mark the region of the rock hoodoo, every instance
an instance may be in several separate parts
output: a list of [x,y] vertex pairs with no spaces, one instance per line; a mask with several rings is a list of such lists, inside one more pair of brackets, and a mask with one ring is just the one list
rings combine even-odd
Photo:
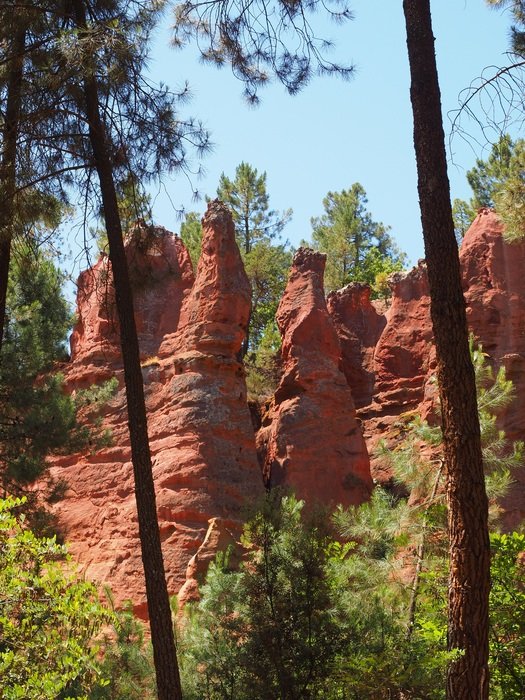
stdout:
[[[135,293],[136,318],[140,336],[159,519],[170,592],[189,600],[196,595],[207,565],[219,545],[236,541],[247,510],[264,492],[263,475],[257,461],[254,434],[247,405],[244,371],[239,355],[250,313],[250,288],[235,241],[232,218],[222,203],[212,201],[203,220],[202,254],[195,279],[187,251],[179,239],[163,230],[141,226],[128,238],[127,251]],[[299,248],[276,317],[282,337],[282,373],[277,390],[266,407],[256,442],[267,487],[283,483],[309,502],[355,504],[369,497],[373,478],[385,482],[391,475],[372,454],[379,437],[396,444],[400,435],[399,424],[416,415],[431,417],[437,401],[428,285],[425,264],[392,278],[392,301],[385,313],[370,297],[370,289],[355,283],[325,298],[323,289],[324,255]],[[64,374],[71,391],[117,376],[120,389],[103,410],[104,423],[113,431],[113,446],[94,453],[55,458],[50,471],[55,478],[64,478],[69,485],[66,498],[54,507],[74,552],[89,578],[110,584],[118,601],[131,597],[138,613],[146,615],[117,327],[114,316],[110,266],[105,255],[79,279],[78,322],[72,337],[72,359]],[[511,439],[525,439],[525,243],[513,247],[503,241],[501,222],[491,210],[482,210],[464,239],[460,253],[468,319],[473,332],[496,368],[503,364],[516,389],[516,400],[499,421]],[[505,504],[507,525],[512,526],[525,516],[525,475],[519,473]]]
[[[154,270],[162,269],[152,286],[137,293],[137,322],[150,354],[164,337],[157,356],[146,359],[143,368],[160,527],[170,593],[177,593],[185,580],[187,564],[203,544],[211,517],[220,519],[222,529],[238,535],[246,508],[264,492],[256,456],[254,435],[247,406],[243,367],[237,359],[250,312],[250,289],[236,244],[231,216],[223,204],[211,203],[203,220],[203,251],[194,285],[189,289],[191,267],[161,265],[155,254]],[[112,429],[114,446],[92,455],[77,455],[56,459],[51,471],[55,478],[64,478],[70,486],[65,498],[55,509],[72,545],[73,554],[81,561],[88,577],[111,584],[118,601],[131,597],[139,614],[146,614],[142,569],[138,540],[124,394],[121,389],[106,408],[106,424]],[[79,385],[82,370],[93,363],[81,345],[88,327],[93,335],[100,314],[99,297],[94,293],[82,297],[89,308],[82,308],[83,329],[76,328],[77,340],[67,377],[74,377],[73,386]],[[102,353],[96,361],[104,369],[100,376],[120,375],[120,361]],[[175,261],[189,261],[182,242],[168,233],[164,245],[167,251],[176,251]],[[150,261],[141,261],[141,250],[134,251],[136,270]]]
[[359,422],[356,417],[352,394],[345,376],[341,369],[341,350],[339,340],[325,301],[323,283],[326,256],[308,249],[300,248],[295,255],[287,286],[276,317],[282,337],[282,352],[283,374],[267,415],[263,419],[263,427],[258,439],[266,444],[265,476],[268,486],[283,485],[291,487],[299,498],[303,498],[309,503],[317,501],[332,506],[338,503],[346,505],[360,503],[368,497],[372,487],[368,457]]
[[159,351],[162,360],[156,406],[151,418],[153,445],[155,449],[155,472],[160,516],[177,523],[177,528],[167,542],[184,567],[203,543],[210,518],[220,518],[222,530],[239,535],[247,510],[262,497],[264,490],[255,449],[255,439],[247,404],[244,371],[238,356],[244,339],[250,313],[251,291],[235,240],[234,226],[228,209],[220,202],[211,202],[203,221],[202,251],[194,286],[184,302],[177,332],[166,337]]

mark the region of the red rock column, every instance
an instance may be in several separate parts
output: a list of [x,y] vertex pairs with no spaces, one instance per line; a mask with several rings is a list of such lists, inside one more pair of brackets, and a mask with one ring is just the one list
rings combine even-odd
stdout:
[[426,264],[421,260],[417,267],[408,272],[395,273],[390,278],[392,293],[391,305],[386,315],[387,322],[376,347],[374,356],[375,388],[375,403],[380,415],[397,416],[401,413],[418,408],[425,397],[425,388],[428,378],[435,372],[435,351],[433,345],[433,335],[430,314],[430,300]]
[[161,359],[162,404],[151,420],[160,519],[175,528],[165,542],[166,557],[185,566],[203,543],[210,518],[217,518],[222,529],[238,536],[249,510],[264,494],[263,480],[256,456],[254,433],[247,404],[244,368],[238,358],[250,316],[251,290],[235,239],[234,227],[230,211],[221,203],[216,201],[209,204],[203,220],[202,252],[194,286],[184,302],[177,333],[166,338],[159,351]]
[[283,375],[269,412],[265,419],[260,439],[267,441],[265,475],[269,486],[287,485],[301,498],[311,504],[317,501],[331,506],[357,504],[368,498],[372,485],[369,468],[369,460],[360,425],[356,417],[352,394],[341,368],[341,349],[335,328],[327,309],[323,287],[323,279],[326,256],[308,249],[300,248],[295,255],[287,286],[276,317],[282,337]]
[[356,408],[359,409],[371,403],[373,397],[375,380],[374,361],[374,351],[379,338],[386,324],[385,315],[375,307],[370,298],[371,290],[368,284],[352,283],[339,290],[331,292],[327,298],[327,307],[336,329],[340,341],[342,353],[342,368],[352,392]]

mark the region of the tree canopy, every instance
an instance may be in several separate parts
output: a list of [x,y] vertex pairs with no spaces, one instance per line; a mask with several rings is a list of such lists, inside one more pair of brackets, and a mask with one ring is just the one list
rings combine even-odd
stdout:
[[259,174],[258,170],[249,164],[243,162],[236,168],[234,180],[222,173],[217,190],[217,196],[231,209],[235,225],[237,242],[252,289],[252,307],[247,340],[244,347],[245,355],[248,350],[255,352],[267,327],[274,324],[276,310],[284,290],[292,257],[288,244],[280,241],[280,234],[292,215],[291,209],[281,213],[270,209],[266,181],[266,173]]
[[329,192],[323,201],[324,215],[311,219],[313,246],[327,255],[325,278],[325,286],[328,291],[338,289],[353,281],[369,283],[373,288],[379,274],[397,271],[403,268],[405,256],[398,248],[388,232],[390,228],[381,223],[374,221],[366,206],[368,202],[364,188],[360,183],[354,183],[349,190],[338,192]]
[[509,134],[504,134],[491,148],[489,155],[485,160],[478,158],[474,167],[467,172],[467,180],[473,192],[473,196],[468,202],[460,199],[455,199],[453,205],[454,221],[457,239],[461,239],[477,214],[478,209],[482,207],[496,208],[498,212],[504,216],[512,210],[512,200],[515,199],[517,204],[522,193],[520,185],[525,167],[525,141],[521,139],[513,140]]

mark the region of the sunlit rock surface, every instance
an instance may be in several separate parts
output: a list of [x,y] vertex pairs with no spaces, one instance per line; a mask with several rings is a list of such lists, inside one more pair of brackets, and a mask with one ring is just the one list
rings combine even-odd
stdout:
[[[256,457],[254,434],[247,405],[244,372],[238,357],[250,313],[250,289],[236,244],[231,216],[223,204],[211,203],[203,221],[203,251],[194,284],[189,257],[179,238],[163,233],[164,256],[146,247],[128,252],[132,270],[142,271],[136,297],[136,314],[144,360],[143,368],[160,527],[170,593],[176,594],[185,580],[188,563],[204,542],[210,518],[221,518],[224,527],[239,534],[247,509],[263,495],[263,483]],[[89,288],[79,301],[81,324],[75,331],[72,362],[66,373],[72,387],[82,386],[82,371],[85,367],[89,378],[118,376],[121,389],[104,410],[105,424],[112,430],[114,446],[92,454],[76,455],[55,460],[52,470],[54,478],[64,478],[69,486],[66,497],[55,508],[75,556],[81,563],[88,577],[111,585],[119,602],[130,597],[138,614],[146,615],[141,558],[138,539],[126,412],[119,355],[105,353],[105,342],[113,341],[118,330],[111,329],[110,339],[96,337],[98,331],[106,333],[99,295]],[[95,361],[99,374],[91,372]]]
[[282,353],[283,375],[264,420],[259,440],[265,443],[266,451],[264,472],[267,484],[271,487],[281,485],[291,488],[297,496],[310,503],[319,502],[330,506],[357,504],[368,498],[372,485],[369,468],[369,460],[360,424],[357,419],[351,391],[341,367],[341,348],[334,324],[328,312],[323,289],[323,278],[326,256],[308,249],[300,248],[295,255],[287,286],[277,312],[277,321],[282,337]]

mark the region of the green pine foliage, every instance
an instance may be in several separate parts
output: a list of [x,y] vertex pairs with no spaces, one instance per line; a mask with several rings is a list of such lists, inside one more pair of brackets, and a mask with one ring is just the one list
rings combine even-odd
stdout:
[[259,174],[257,170],[247,163],[242,162],[236,169],[235,176],[233,180],[222,173],[217,190],[217,196],[231,208],[240,249],[247,255],[257,243],[272,240],[279,236],[291,217],[292,211],[288,210],[280,214],[273,210],[269,210],[269,196],[267,192],[266,173]]
[[354,183],[349,190],[338,192],[329,192],[322,202],[325,212],[321,217],[311,219],[313,247],[327,255],[325,278],[325,288],[329,291],[339,289],[351,282],[362,282],[370,284],[376,297],[385,295],[384,277],[393,272],[402,270],[406,256],[399,250],[388,232],[390,228],[374,220],[366,207],[368,202],[365,191],[360,183]]
[[106,589],[106,594],[111,612],[111,628],[104,636],[104,651],[100,666],[100,673],[105,682],[94,687],[89,695],[89,700],[154,700],[156,696],[154,679],[155,675],[151,650],[150,646],[145,644],[143,624],[134,616],[131,601],[125,602],[121,610],[115,608],[113,597],[110,591]]
[[371,504],[353,510],[354,519],[346,534],[353,533],[352,542],[339,542],[326,514],[305,515],[302,501],[270,495],[262,511],[246,526],[244,538],[246,554],[240,571],[231,571],[224,553],[211,565],[199,604],[186,611],[181,633],[182,672],[185,696],[190,699],[223,700],[323,698],[329,700],[344,698],[379,700],[395,697],[439,699],[443,697],[443,671],[450,655],[444,650],[444,629],[430,623],[409,641],[405,633],[406,588],[393,577],[400,568],[391,557],[400,548],[400,523],[404,518],[404,508],[393,509],[389,496],[378,489]]
[[525,534],[516,532],[505,534],[491,533],[491,567],[490,622],[491,674],[494,691],[492,697],[496,700],[521,700],[525,695],[525,590],[523,584],[525,569]]
[[444,672],[450,656],[446,650],[446,626],[443,619],[419,621],[412,634],[408,634],[412,582],[409,574],[412,561],[411,550],[420,532],[420,517],[405,499],[398,499],[377,486],[369,502],[346,510],[339,509],[334,515],[335,525],[344,538],[352,543],[350,555],[342,562],[347,584],[344,588],[347,614],[360,627],[361,635],[347,650],[346,667],[346,688],[350,693],[349,697],[377,699],[396,697],[440,699],[444,697]]
[[260,340],[255,352],[248,354],[245,358],[246,379],[248,400],[261,404],[276,390],[279,381],[281,336],[275,321],[268,323],[262,331]]
[[243,162],[236,169],[234,180],[222,173],[216,195],[231,209],[235,226],[237,242],[252,289],[252,307],[247,341],[244,347],[244,354],[256,352],[266,327],[273,324],[278,305],[284,291],[292,258],[292,253],[287,244],[280,241],[280,234],[292,215],[291,209],[281,213],[269,209],[269,198],[266,185],[266,173],[259,174],[256,168]]
[[[405,578],[404,609],[400,616],[406,626],[406,640],[417,645],[434,637],[438,655],[446,663],[446,597],[448,575],[447,566],[446,514],[441,449],[441,431],[439,426],[431,426],[417,418],[405,425],[406,437],[393,452],[382,446],[381,454],[392,470],[399,488],[408,495],[408,499],[394,500],[391,515],[395,524],[398,511],[404,512],[405,520],[397,532],[403,534],[386,553],[387,561],[403,564],[411,574]],[[476,376],[483,456],[492,527],[497,527],[500,513],[499,501],[507,492],[514,471],[523,465],[523,446],[520,442],[510,443],[497,425],[497,417],[510,403],[515,395],[512,385],[501,368],[495,375],[482,348],[471,339],[471,354]],[[504,643],[498,647],[493,633],[490,650],[490,661],[492,669],[492,697],[513,698],[519,695],[508,694],[508,681],[504,680],[508,667],[519,668],[522,652],[513,633],[513,623],[503,617],[500,610],[504,599],[504,585],[494,587],[491,596],[491,625],[497,627],[501,619],[501,636],[510,638],[512,662],[503,655]],[[362,536],[355,524],[363,516],[359,512],[371,510],[378,525],[378,531],[387,531],[383,523],[389,521],[378,507],[375,495],[370,504],[339,514],[339,524],[345,526],[343,534],[358,539]],[[492,578],[501,577],[501,564],[493,557]],[[509,586],[507,593],[518,595],[515,579]],[[501,536],[493,534],[492,545],[496,550]],[[396,577],[389,574],[390,590]],[[427,670],[431,667],[427,658],[424,663]],[[516,534],[510,538],[522,541]]]
[[[2,414],[0,425],[0,478],[4,494],[27,495],[26,512],[32,511],[33,525],[47,529],[47,522],[42,509],[46,496],[55,501],[59,491],[53,483],[48,494],[39,493],[28,487],[45,473],[47,455],[87,448],[95,449],[111,440],[109,434],[100,427],[96,418],[101,405],[116,388],[116,379],[103,387],[80,392],[74,397],[64,392],[63,375],[55,371],[56,363],[66,358],[64,343],[73,318],[62,292],[63,276],[45,251],[34,249],[28,244],[18,243],[13,261],[9,282],[7,306],[8,316],[0,363],[0,407]],[[77,413],[81,408],[92,426],[78,424]]]
[[511,27],[511,51],[519,57],[525,56],[525,6],[522,0],[486,0],[487,4],[496,8],[508,8],[511,13],[513,24]]
[[228,571],[227,558],[221,557],[211,566],[200,603],[191,611],[185,623],[181,643],[185,698],[233,700],[279,698],[301,699],[330,697],[330,679],[348,638],[339,592],[331,574],[331,540],[326,519],[316,516],[302,518],[303,503],[289,497],[280,498],[271,493],[260,513],[246,526],[243,541],[247,555],[239,572]]
[[[125,233],[129,232],[137,222],[145,222],[148,226],[153,222],[151,195],[146,192],[144,188],[134,175],[128,172],[116,184],[118,203],[118,207],[122,229]],[[96,243],[99,251],[108,253],[109,246],[106,229],[99,227],[92,232],[96,240]],[[103,212],[101,208],[99,215],[99,219],[103,222]]]
[[82,580],[74,573],[66,573],[63,564],[67,563],[66,550],[51,538],[39,538],[25,526],[23,516],[17,514],[24,505],[21,499],[0,500],[0,681],[1,695],[4,700],[47,700],[86,699],[88,691],[95,686],[105,684],[98,665],[99,646],[95,640],[103,625],[108,623],[111,616],[100,604],[95,586]]
[[190,255],[194,271],[196,272],[201,252],[202,236],[202,228],[199,215],[195,212],[188,212],[180,228],[180,236]]
[[29,484],[43,472],[45,456],[66,441],[75,424],[74,402],[62,391],[62,378],[59,374],[43,376],[43,373],[51,369],[55,361],[65,357],[63,342],[71,321],[71,315],[61,292],[62,277],[50,259],[39,253],[34,254],[28,246],[20,246],[11,268],[7,303],[8,321],[6,327],[0,366],[0,398],[3,418],[0,425],[0,474],[5,492],[11,490],[13,482]]
[[523,175],[525,171],[525,140],[519,139],[513,141],[508,134],[504,134],[492,147],[487,160],[477,159],[474,167],[467,172],[467,179],[474,195],[469,202],[458,199],[454,200],[453,212],[457,241],[461,240],[481,207],[494,207],[506,225],[506,235],[510,241],[517,240],[523,237],[525,219],[522,211],[525,191]]

